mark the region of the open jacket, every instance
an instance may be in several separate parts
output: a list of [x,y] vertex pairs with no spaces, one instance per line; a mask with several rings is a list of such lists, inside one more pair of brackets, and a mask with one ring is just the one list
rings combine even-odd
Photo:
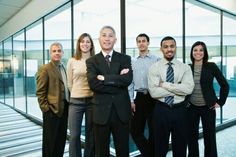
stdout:
[[39,105],[42,112],[46,112],[51,109],[54,113],[60,117],[61,116],[62,116],[64,108],[64,94],[65,90],[63,81],[58,69],[53,62],[51,62],[47,64],[42,66],[37,73],[36,79],[37,81],[37,87],[36,94],[38,98]]
[[[223,106],[225,104],[229,91],[229,86],[226,79],[225,78],[222,73],[219,69],[215,63],[211,62],[207,62],[202,65],[201,75],[200,79],[200,83],[202,91],[203,96],[207,106],[211,107],[211,106],[215,105],[216,101],[220,106]],[[214,78],[216,79],[220,87],[219,99],[216,95],[215,91],[213,87],[213,82]],[[192,71],[194,71],[194,67],[192,63],[190,66],[191,66]],[[193,73],[194,75],[194,72]]]

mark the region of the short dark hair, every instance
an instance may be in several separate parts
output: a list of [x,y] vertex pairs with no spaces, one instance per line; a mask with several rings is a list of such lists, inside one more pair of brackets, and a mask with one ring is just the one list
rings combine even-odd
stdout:
[[208,53],[207,48],[205,43],[201,41],[198,41],[194,43],[191,48],[190,55],[191,60],[194,65],[193,51],[194,47],[201,45],[203,48],[204,55],[203,60],[203,64],[207,62],[208,62]]
[[176,45],[176,41],[173,37],[169,36],[167,36],[163,38],[160,43],[160,46],[162,46],[163,42],[167,40],[173,40],[175,43]]
[[136,38],[136,43],[139,37],[145,37],[147,40],[148,43],[150,40],[149,36],[147,35],[148,34],[143,33],[139,34]]

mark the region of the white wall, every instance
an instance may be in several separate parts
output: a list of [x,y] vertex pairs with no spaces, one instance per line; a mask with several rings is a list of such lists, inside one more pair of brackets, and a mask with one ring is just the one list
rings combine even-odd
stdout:
[[24,8],[14,16],[6,23],[0,28],[0,41],[4,40],[5,39],[11,35],[15,33],[28,25],[37,20],[51,11],[57,7],[63,4],[69,0],[33,0],[24,7],[26,8]]

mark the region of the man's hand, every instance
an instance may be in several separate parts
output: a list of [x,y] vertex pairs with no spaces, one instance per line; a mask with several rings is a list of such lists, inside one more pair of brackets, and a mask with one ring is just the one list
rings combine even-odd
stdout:
[[136,106],[134,102],[131,102],[131,106],[132,114],[133,116],[135,111],[136,113]]
[[210,108],[210,109],[214,110],[220,107],[221,106],[217,103],[215,103],[215,105]]
[[127,74],[129,71],[129,69],[127,68],[123,69],[122,69],[120,73],[120,75]]
[[105,81],[103,80],[105,79],[103,75],[97,75],[97,79],[101,81]]

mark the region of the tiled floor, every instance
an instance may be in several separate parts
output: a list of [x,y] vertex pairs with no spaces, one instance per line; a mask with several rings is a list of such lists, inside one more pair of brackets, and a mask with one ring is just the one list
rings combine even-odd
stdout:
[[[217,140],[217,143],[218,157],[236,157],[236,125],[235,125],[221,131],[217,132],[216,136]],[[200,157],[204,157],[204,146],[203,139],[200,139],[199,142],[200,153]],[[167,157],[172,157],[172,151],[169,151]]]
[[[12,109],[4,105],[0,104],[0,153],[0,157],[38,157],[42,156],[41,150],[42,140],[42,130],[40,126],[32,122]],[[63,156],[68,156],[68,141],[65,150],[65,155]]]
[[[4,105],[0,104],[0,157],[12,156],[17,157],[41,157],[41,145],[42,131],[41,127],[32,122],[10,108]],[[217,132],[217,137],[218,157],[236,157],[236,125],[221,131]],[[203,154],[204,148],[202,139],[199,140],[200,153],[200,157],[204,157]],[[68,141],[65,150],[65,157],[68,156]],[[172,152],[170,151],[166,157],[172,157]]]

